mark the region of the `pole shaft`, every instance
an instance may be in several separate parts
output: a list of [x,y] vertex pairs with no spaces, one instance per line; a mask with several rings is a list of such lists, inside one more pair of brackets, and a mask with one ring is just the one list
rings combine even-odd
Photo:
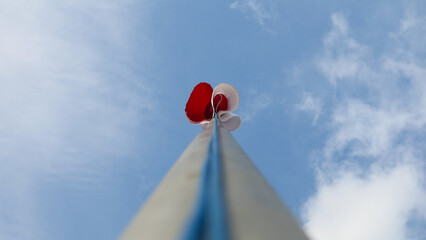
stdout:
[[[227,130],[219,126],[217,130],[218,141],[221,159],[221,167],[224,192],[223,192],[227,215],[226,219],[229,232],[229,238],[233,240],[256,240],[260,239],[281,240],[304,240],[308,239],[296,220],[288,209],[232,136]],[[206,156],[208,144],[214,128],[207,128],[200,133],[188,147],[168,173],[120,238],[126,240],[146,239],[165,240],[175,240],[179,238],[187,225],[187,221],[193,216],[193,209],[196,205],[199,182]]]
[[217,115],[214,116],[214,127],[207,150],[206,158],[200,178],[199,193],[197,202],[195,206],[193,215],[189,220],[181,240],[228,240],[229,235],[227,225],[226,206],[225,208],[224,197],[225,191],[223,185],[222,163],[218,132],[218,122]]

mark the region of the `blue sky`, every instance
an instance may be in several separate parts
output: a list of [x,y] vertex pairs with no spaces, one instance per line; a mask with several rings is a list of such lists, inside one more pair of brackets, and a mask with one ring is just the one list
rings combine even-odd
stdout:
[[313,240],[347,239],[404,240],[426,240],[425,142],[426,137],[426,4],[422,1],[264,1],[258,0],[182,1],[57,1],[38,0],[30,1],[0,1],[0,239],[115,239],[121,232],[174,162],[201,129],[186,122],[184,111],[187,98],[197,82],[208,82],[213,86],[223,82],[234,85],[240,93],[240,105],[236,112],[243,120],[241,127],[233,135],[297,217]]

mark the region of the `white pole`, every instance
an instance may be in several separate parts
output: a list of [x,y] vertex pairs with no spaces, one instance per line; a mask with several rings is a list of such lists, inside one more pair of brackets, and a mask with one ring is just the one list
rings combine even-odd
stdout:
[[[225,194],[225,201],[231,238],[235,240],[304,240],[308,239],[290,212],[272,188],[253,164],[229,132],[220,126],[218,134],[221,149]],[[144,239],[151,240],[179,240],[193,211],[197,195],[200,171],[206,158],[207,147],[213,127],[202,131],[193,141],[170,170],[125,231],[121,237],[122,240]]]
[[306,240],[308,239],[295,219],[276,193],[254,165],[239,145],[228,131],[219,127],[219,133],[221,142],[225,179],[226,199],[232,235],[233,239],[238,240]]

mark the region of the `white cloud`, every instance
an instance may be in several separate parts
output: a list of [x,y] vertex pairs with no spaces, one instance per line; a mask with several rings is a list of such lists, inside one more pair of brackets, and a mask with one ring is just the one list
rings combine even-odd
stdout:
[[385,106],[375,107],[355,99],[351,99],[338,105],[334,111],[332,118],[332,125],[336,130],[327,143],[325,154],[329,158],[337,151],[342,151],[347,146],[351,144],[351,154],[359,156],[371,156],[376,157],[385,153],[392,147],[395,140],[403,130],[407,129],[416,119],[408,112],[402,110],[392,106]]
[[394,33],[391,33],[391,37],[400,44],[404,46],[405,50],[408,50],[412,52],[416,52],[418,54],[426,54],[426,42],[421,39],[426,33],[426,26],[423,24],[426,20],[426,16],[417,12],[414,8],[410,8],[405,11],[405,17],[400,22],[400,29]]
[[263,92],[259,92],[256,90],[251,89],[249,92],[249,98],[247,101],[247,103],[240,114],[242,121],[249,121],[253,120],[255,116],[259,114],[260,112],[268,107],[272,104],[272,98],[270,94]]
[[[119,3],[108,1],[100,3],[92,1],[68,1],[54,2],[39,0],[35,1],[0,1],[0,150],[0,239],[41,239],[43,228],[51,219],[45,219],[41,209],[46,205],[41,200],[42,195],[39,187],[43,181],[56,181],[60,178],[77,174],[84,183],[77,184],[82,188],[91,182],[83,179],[91,178],[94,170],[107,174],[109,162],[132,152],[133,133],[155,102],[150,99],[152,93],[145,81],[140,76],[141,66],[134,63],[143,63],[146,49],[135,49],[136,43],[143,40],[142,29],[136,30],[129,13],[138,9],[131,1],[123,1]],[[99,166],[99,170],[89,166]]]
[[322,112],[322,104],[320,99],[315,97],[310,93],[303,93],[303,95],[301,103],[297,104],[296,103],[296,108],[301,111],[303,111],[309,113],[313,115],[313,120],[312,124],[315,125],[318,119]]
[[[425,239],[423,228],[426,224],[426,198],[424,163],[425,150],[419,138],[424,139],[426,127],[426,65],[422,55],[421,43],[416,40],[426,38],[426,31],[422,30],[426,23],[426,18],[410,15],[401,21],[401,27],[382,41],[386,49],[392,49],[384,53],[373,55],[370,46],[360,44],[349,36],[349,28],[343,14],[332,14],[333,29],[324,39],[324,50],[316,59],[318,69],[332,85],[332,91],[337,91],[337,96],[331,104],[332,112],[328,125],[332,131],[322,154],[315,157],[317,170],[317,190],[304,205],[305,228],[315,240],[350,239],[400,240],[405,239]],[[362,94],[351,94],[351,86],[363,89]]]
[[276,18],[276,14],[273,11],[271,7],[267,8],[264,4],[257,0],[236,0],[235,2],[231,3],[230,8],[233,9],[237,10],[245,14],[249,15],[261,26],[266,27],[266,28],[265,29],[270,31],[274,32],[268,28],[266,26],[268,22],[272,21]]
[[305,226],[313,238],[317,240],[325,239],[330,240],[356,240],[360,239],[367,240],[376,240],[380,239],[393,240],[412,239],[411,234],[407,229],[407,220],[417,211],[424,211],[426,206],[424,200],[426,196],[422,190],[423,172],[411,164],[400,164],[389,169],[378,167],[372,168],[360,175],[355,171],[345,170],[337,177],[333,178],[331,182],[322,183],[318,191],[305,205],[305,218],[309,219]]
[[323,55],[316,61],[319,69],[327,78],[334,85],[338,79],[339,80],[356,77],[361,78],[365,76],[369,71],[364,61],[368,54],[368,49],[349,36],[349,27],[347,22],[343,15],[339,13],[334,13],[332,17],[333,28],[323,40],[324,48]]

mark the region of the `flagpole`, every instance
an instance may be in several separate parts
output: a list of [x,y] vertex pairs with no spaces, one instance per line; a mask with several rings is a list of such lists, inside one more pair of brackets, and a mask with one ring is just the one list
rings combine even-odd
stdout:
[[206,153],[206,158],[200,177],[200,181],[198,189],[198,197],[193,214],[188,221],[186,228],[183,233],[181,240],[197,240],[201,239],[216,240],[228,240],[229,236],[227,222],[227,216],[225,204],[225,191],[223,183],[223,174],[222,163],[218,131],[218,125],[219,121],[217,115],[215,113],[213,130]]
[[[282,201],[229,132],[220,125],[220,121],[217,130],[217,140],[221,161],[219,161],[221,171],[222,191],[226,227],[229,231],[229,239],[236,240],[254,240],[265,239],[272,240],[276,239],[283,240],[304,240],[308,239],[300,226]],[[203,176],[203,167],[208,159],[208,146],[215,127],[210,127],[202,131],[192,142],[174,165],[122,235],[120,239],[127,240],[145,239],[162,240],[171,240],[182,239],[182,235],[194,221],[194,209],[198,208],[200,187],[203,187],[203,180],[198,178]],[[211,239],[204,236],[196,235],[198,240]]]
[[308,240],[306,235],[292,214],[281,199],[256,167],[230,133],[225,128],[218,128],[219,131],[223,162],[224,176],[225,182],[227,210],[229,215],[229,225],[232,229],[232,239],[237,240],[258,240],[262,239],[275,240]]
[[208,128],[202,130],[193,140],[171,168],[163,179],[127,227],[119,239],[126,240],[138,240],[142,239],[153,240],[175,240],[182,235],[182,231],[186,227],[188,219],[193,210],[196,201],[200,172],[205,160],[207,148],[213,128]]

